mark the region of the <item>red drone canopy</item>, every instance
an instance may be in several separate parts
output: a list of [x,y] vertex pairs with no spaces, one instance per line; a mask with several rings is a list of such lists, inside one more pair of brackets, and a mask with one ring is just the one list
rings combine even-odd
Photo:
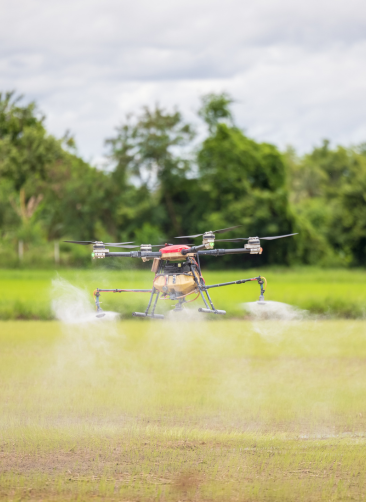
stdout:
[[160,251],[163,255],[165,254],[178,253],[185,249],[189,249],[190,247],[190,246],[179,244],[177,245],[173,245],[165,247],[160,249]]

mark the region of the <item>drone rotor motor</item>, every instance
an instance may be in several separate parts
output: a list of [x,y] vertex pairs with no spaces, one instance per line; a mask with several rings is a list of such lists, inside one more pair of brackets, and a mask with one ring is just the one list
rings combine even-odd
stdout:
[[100,241],[98,241],[93,244],[93,248],[92,257],[93,259],[98,258],[96,259],[101,259],[105,258],[106,253],[110,252],[109,251],[109,249],[106,249],[104,243]]
[[260,245],[260,241],[258,237],[251,237],[248,239],[248,243],[244,245],[244,249],[250,250],[250,254],[262,254],[262,249]]
[[215,238],[215,234],[211,231],[209,231],[203,234],[203,240],[202,244],[204,245],[205,249],[212,249],[214,248]]
[[[152,245],[150,244],[141,244],[140,249],[141,252],[152,252]],[[142,257],[142,261],[145,262],[150,261],[150,258],[144,257]]]

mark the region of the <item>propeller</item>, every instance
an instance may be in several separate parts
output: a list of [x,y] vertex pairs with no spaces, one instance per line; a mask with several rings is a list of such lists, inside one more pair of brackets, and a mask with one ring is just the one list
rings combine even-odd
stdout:
[[[212,231],[212,233],[223,233],[240,227],[243,225],[239,225],[231,227],[230,227],[223,229]],[[199,237],[204,235],[204,233],[200,233],[198,234],[186,236],[181,236],[175,238],[194,238]],[[208,233],[207,231],[206,233]]]
[[92,245],[102,244],[106,246],[115,247],[121,247],[125,245],[132,244],[133,244],[133,240],[132,242],[120,243],[104,243],[100,241],[70,241],[68,240],[63,242],[69,243],[73,243],[81,245],[87,245],[94,244]]
[[[114,247],[132,249],[140,248],[142,246],[140,245],[134,245],[133,242],[117,243],[104,243],[100,241],[63,241],[69,243],[73,243],[81,245],[97,245],[97,244],[106,246],[110,247]],[[166,246],[167,245],[173,245],[171,244],[167,244],[166,243],[162,244],[150,245],[152,247],[159,247],[161,248]]]
[[[260,240],[273,240],[287,237],[291,236],[298,235],[298,233],[291,233],[293,234],[288,234],[279,236],[259,237]],[[239,242],[251,239],[249,238],[235,238],[233,239],[216,239],[215,242]]]

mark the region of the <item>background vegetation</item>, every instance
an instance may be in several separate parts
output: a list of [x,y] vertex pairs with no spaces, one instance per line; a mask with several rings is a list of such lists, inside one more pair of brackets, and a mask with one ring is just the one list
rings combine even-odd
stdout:
[[[268,302],[272,300],[289,304],[301,310],[293,313],[295,318],[306,318],[309,313],[312,317],[333,318],[364,319],[366,315],[364,299],[366,295],[366,272],[360,268],[354,271],[329,269],[324,271],[311,267],[304,267],[292,269],[276,267],[272,267],[268,270],[261,268],[252,269],[242,272],[237,270],[205,271],[204,275],[207,285],[222,282],[257,276],[261,273],[268,281],[265,297]],[[85,293],[88,302],[92,307],[94,299],[92,293],[96,288],[136,288],[147,289],[151,288],[151,275],[144,270],[104,270],[98,261],[94,270],[62,270],[62,282],[52,270],[0,270],[0,283],[4,293],[0,306],[0,320],[20,319],[47,320],[56,317],[52,307],[52,300],[58,296],[58,292],[66,287],[70,303],[74,300],[75,293],[74,286]],[[228,318],[244,319],[249,316],[244,302],[257,302],[259,295],[259,287],[256,281],[244,284],[212,289],[210,293],[216,308],[223,309],[227,312],[227,316],[212,316],[209,320],[220,322]],[[148,294],[102,293],[101,298],[103,310],[120,312],[123,320],[130,319],[134,311],[145,311],[148,299]],[[172,302],[158,301],[158,312],[167,314],[172,308]],[[186,310],[195,312],[199,319],[206,315],[197,313],[197,309],[202,305],[202,299],[188,305]]]
[[[66,244],[57,245],[66,239],[117,241],[134,241],[138,243],[157,243],[171,241],[177,236],[239,224],[244,226],[227,236],[273,235],[300,232],[296,238],[266,243],[266,252],[255,262],[259,265],[274,264],[318,264],[329,267],[363,266],[366,241],[366,145],[332,147],[327,140],[306,155],[298,156],[292,147],[281,153],[274,145],[253,141],[235,124],[230,107],[232,99],[226,94],[204,96],[198,113],[206,127],[206,137],[198,141],[193,127],[186,122],[178,110],[168,111],[160,107],[146,108],[128,117],[117,127],[114,137],[106,140],[108,163],[104,169],[93,167],[78,156],[74,140],[67,132],[63,138],[55,138],[46,131],[44,120],[35,103],[26,103],[12,92],[0,94],[0,258],[2,267],[38,267],[53,266],[55,260],[63,265],[90,266],[90,249]],[[238,255],[212,261],[218,267],[252,264]]]

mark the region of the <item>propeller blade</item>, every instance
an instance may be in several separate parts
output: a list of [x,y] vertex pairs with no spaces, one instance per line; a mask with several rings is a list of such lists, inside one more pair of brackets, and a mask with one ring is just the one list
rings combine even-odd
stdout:
[[181,239],[184,238],[194,238],[204,235],[202,234],[197,234],[195,235],[184,236],[174,237],[177,238]]
[[[131,243],[125,243],[127,244],[120,243],[122,244],[108,244],[108,246],[115,247],[126,248],[130,249],[139,248],[142,246],[140,245],[128,245]],[[172,245],[170,244],[158,244],[156,245],[149,245],[152,247],[157,247],[161,248],[166,246],[167,245]]]
[[[258,238],[261,240],[273,240],[281,238],[290,237],[288,236],[298,235],[298,233],[295,233],[291,234],[283,235],[279,236],[261,237]],[[239,242],[244,241],[250,239],[248,238],[235,238],[233,239],[215,239],[215,242]]]
[[136,245],[130,245],[126,243],[126,245],[121,244],[115,245],[109,244],[105,244],[109,246],[107,247],[124,248],[131,249],[140,247]]
[[63,242],[69,243],[73,243],[83,245],[87,245],[92,244],[95,242],[93,241],[67,241],[69,240]]
[[223,229],[212,231],[215,233],[222,233],[238,228],[242,226],[243,225],[238,225],[236,226],[230,227]]
[[172,246],[176,244],[167,243],[163,243],[165,244],[161,244],[151,245],[151,247],[157,247],[162,248],[168,246]]
[[[124,248],[131,249],[140,248],[141,245],[133,245],[133,240],[132,242],[118,243],[101,243],[105,246],[111,247]],[[77,244],[84,245],[96,244],[99,241],[71,241],[67,240],[66,243],[73,243]],[[167,243],[163,243],[165,244],[161,244],[151,245],[151,247],[157,247],[161,248],[167,246],[171,246],[175,244]],[[193,246],[193,244],[188,244],[189,246]]]
[[[88,245],[92,244],[94,245],[100,242],[101,241],[67,241],[69,240],[63,242],[72,243],[83,245]],[[133,242],[132,240],[131,242],[121,243],[100,243],[103,244],[105,246],[116,247],[120,247],[123,245],[128,244],[132,244]]]
[[135,242],[131,241],[130,242],[114,243],[104,243],[104,245],[113,247],[117,247],[123,245],[133,244]]
[[123,247],[130,248],[137,247],[139,246],[133,245],[132,246],[130,245],[134,243],[132,242],[127,242],[125,243],[104,243],[105,246],[112,247],[116,247],[118,248]]
[[[239,225],[231,227],[230,227],[213,231],[213,233],[222,233],[238,228],[242,226],[243,225]],[[194,238],[199,237],[205,235],[202,233],[193,235],[185,236],[181,236],[175,238]]]
[[154,247],[164,247],[174,245],[172,244],[166,243],[165,244],[153,245],[150,246]]
[[246,240],[248,240],[248,238],[235,238],[233,239],[215,239],[215,242],[240,242]]
[[265,240],[272,240],[276,239],[283,238],[291,236],[298,235],[298,233],[293,233],[291,234],[284,235],[278,236],[262,237],[258,238],[260,239]]

